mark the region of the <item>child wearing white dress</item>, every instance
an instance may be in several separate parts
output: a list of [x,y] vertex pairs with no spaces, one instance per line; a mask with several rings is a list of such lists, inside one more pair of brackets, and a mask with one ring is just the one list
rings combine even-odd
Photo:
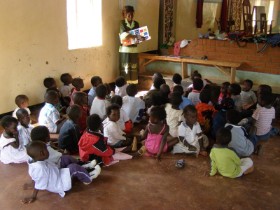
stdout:
[[26,109],[29,115],[30,115],[31,112],[30,111],[28,107],[29,103],[29,100],[27,96],[25,95],[18,95],[17,97],[16,95],[15,101],[15,105],[16,103],[17,107],[14,111],[12,115],[12,117],[17,118],[16,113],[20,108]]
[[131,145],[132,142],[128,139],[127,139],[124,131],[123,131],[118,123],[118,121],[120,118],[120,108],[117,104],[113,104],[107,108],[107,115],[108,117],[103,121],[104,135],[106,138],[107,136],[108,145],[109,145],[114,148],[121,147],[123,147]]
[[209,144],[209,142],[207,136],[203,135],[202,132],[201,128],[198,122],[197,121],[197,112],[196,108],[192,105],[189,105],[185,107],[183,111],[184,121],[179,125],[178,129],[179,143],[177,143],[173,148],[172,154],[179,153],[195,153],[196,155],[200,154],[204,156],[206,156],[207,155],[206,148]]
[[107,91],[107,87],[105,85],[101,84],[96,88],[96,96],[93,101],[91,107],[90,111],[90,115],[94,114],[98,114],[101,119],[104,120],[106,117],[106,109],[110,104],[111,103],[107,100],[106,99]]
[[19,123],[17,127],[19,135],[18,134],[19,142],[20,146],[26,146],[31,140],[30,134],[32,129],[34,128],[30,123],[30,116],[26,110],[24,109],[19,109],[16,114],[18,119]]
[[60,114],[56,108],[55,105],[59,103],[59,97],[56,91],[52,90],[45,92],[45,102],[46,102],[44,106],[40,111],[40,112],[38,120],[40,125],[44,125],[45,126],[49,129],[50,133],[59,133],[59,131],[63,124],[65,120],[65,118],[64,117],[60,117]]
[[141,99],[135,96],[137,93],[137,86],[134,84],[129,84],[126,89],[127,94],[128,95],[123,97],[123,105],[122,107],[124,111],[125,111],[129,118],[133,123],[136,122],[140,122],[143,116],[145,108],[145,102]]
[[119,76],[115,81],[115,86],[116,84],[115,91],[115,95],[119,95],[119,96],[123,97],[127,95],[126,90],[126,89],[128,85],[124,77],[123,76]]
[[77,164],[70,161],[64,162],[64,166],[60,169],[55,165],[47,161],[49,154],[46,146],[43,142],[37,141],[32,141],[27,147],[27,153],[32,159],[27,162],[29,167],[28,171],[30,176],[34,182],[34,188],[32,196],[26,198],[21,201],[24,203],[30,203],[35,201],[39,190],[46,190],[50,192],[58,193],[61,197],[65,197],[65,191],[69,191],[72,186],[71,179],[76,178],[85,184],[89,184],[100,174],[101,170],[99,165],[95,166],[96,162],[91,164],[88,168],[93,168],[94,170],[88,173],[88,171],[83,167]]
[[167,124],[169,127],[169,134],[173,137],[178,137],[178,126],[181,120],[181,117],[184,111],[179,109],[179,105],[181,104],[182,100],[181,94],[177,92],[175,92],[171,94],[170,101],[172,103],[167,103],[165,107],[165,110],[167,114],[166,120]]
[[22,163],[27,161],[28,160],[28,156],[26,153],[25,147],[20,147],[19,143],[17,126],[18,124],[18,120],[10,116],[6,116],[2,118],[1,123],[1,124],[4,129],[4,131],[1,136],[0,141],[0,158],[1,162],[5,164],[16,163]]
[[193,80],[193,86],[192,93],[191,91],[188,95],[188,99],[193,103],[191,104],[195,105],[200,102],[199,96],[200,98],[200,93],[203,87],[203,81],[201,79],[197,78]]

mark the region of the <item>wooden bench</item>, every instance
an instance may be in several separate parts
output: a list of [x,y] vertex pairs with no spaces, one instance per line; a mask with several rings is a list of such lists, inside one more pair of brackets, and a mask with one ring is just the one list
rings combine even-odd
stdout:
[[145,74],[146,71],[144,67],[151,63],[157,61],[163,61],[176,62],[181,63],[181,74],[182,78],[186,78],[188,76],[187,73],[187,64],[193,64],[211,66],[215,67],[221,72],[227,76],[229,77],[229,81],[232,83],[236,82],[235,81],[236,73],[236,68],[240,66],[242,62],[232,62],[213,60],[207,60],[197,59],[189,57],[175,56],[164,56],[156,55],[152,54],[140,53],[138,59],[139,57],[139,74]]

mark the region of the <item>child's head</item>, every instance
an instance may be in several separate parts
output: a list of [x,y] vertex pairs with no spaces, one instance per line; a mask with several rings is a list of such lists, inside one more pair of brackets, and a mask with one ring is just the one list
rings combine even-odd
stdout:
[[16,95],[15,101],[16,105],[20,108],[27,108],[29,104],[29,98],[25,95],[18,95],[17,97]]
[[163,77],[161,73],[155,72],[157,73],[154,73],[152,77],[152,81],[154,82],[156,78],[160,78],[163,79]]
[[176,85],[175,87],[174,85],[173,92],[173,93],[176,92],[180,93],[182,96],[184,93],[184,91],[182,86],[180,85]]
[[261,86],[260,84],[257,91],[257,95],[263,94],[261,93],[268,94],[266,93],[271,94],[272,93],[272,89],[271,86],[265,84],[261,84]]
[[183,110],[183,114],[185,121],[186,124],[190,126],[194,125],[197,121],[197,111],[195,107],[196,106],[191,105],[187,105]]
[[204,85],[203,82],[203,80],[199,78],[195,78],[193,81],[193,89],[199,91],[201,91]]
[[138,91],[137,86],[136,84],[129,84],[126,89],[127,95],[133,97],[137,94]]
[[227,110],[226,114],[226,118],[227,122],[232,124],[236,125],[240,122],[241,118],[241,117],[240,113],[236,110],[232,109],[228,110]]
[[69,107],[68,106],[67,113],[67,114],[70,120],[71,119],[74,123],[78,123],[78,122],[82,115],[82,112],[79,106],[74,104],[75,105],[73,105]]
[[78,77],[79,78],[74,78],[72,81],[72,85],[78,90],[82,89],[84,86],[84,84],[83,79],[82,79]]
[[124,77],[122,76],[121,76],[117,77],[117,79],[115,80],[115,84],[117,87],[121,87],[125,85],[126,83],[126,81]]
[[196,70],[192,72],[191,75],[191,79],[192,81],[196,78],[194,77],[197,77],[198,73],[199,74],[197,70]]
[[159,92],[153,92],[151,95],[150,101],[152,106],[159,106],[163,104],[164,104],[164,100],[162,96]]
[[59,103],[59,97],[57,92],[53,90],[50,90],[45,93],[45,97],[43,98],[45,98],[45,102],[49,103],[53,105],[55,105]]
[[107,94],[107,87],[103,84],[99,84],[101,85],[98,85],[96,89],[96,93],[97,97],[101,99],[105,99],[105,98]]
[[20,124],[25,127],[29,127],[28,126],[30,122],[30,116],[27,110],[25,109],[21,109],[23,108],[19,109],[16,113],[16,115]]
[[28,155],[35,161],[42,161],[47,160],[49,156],[49,152],[48,152],[46,144],[42,142],[38,141],[31,141],[27,146],[26,150]]
[[1,120],[1,125],[4,129],[6,134],[10,137],[13,137],[17,135],[18,133],[17,127],[18,123],[18,120],[15,118],[11,116],[4,116]]
[[229,82],[226,82],[222,83],[220,90],[221,93],[223,94],[227,94],[228,92],[228,91],[230,84]]
[[110,121],[117,122],[120,118],[120,109],[119,105],[115,104],[113,104],[109,106],[106,109],[106,113]]
[[227,110],[234,109],[234,102],[232,98],[224,98],[221,102],[221,109],[223,110]]
[[120,107],[122,107],[123,103],[122,97],[118,95],[116,95],[112,97],[111,100],[111,104],[116,104]]
[[169,95],[171,91],[170,92],[170,87],[166,84],[162,84],[160,87],[160,91],[161,93],[164,97],[168,97],[168,95]]
[[158,78],[155,78],[154,82],[153,85],[154,83],[154,88],[158,90],[159,90],[161,85],[164,84],[166,84],[165,80],[162,78],[156,77]]
[[74,104],[76,104],[82,106],[87,105],[88,103],[88,101],[87,94],[83,92],[79,91],[77,92],[75,92],[72,97],[73,99]]
[[50,141],[50,134],[48,128],[45,126],[38,126],[34,127],[31,131],[31,132],[30,136],[32,141],[41,141],[46,143]]
[[89,130],[94,131],[99,131],[102,125],[102,121],[98,114],[94,114],[90,115],[87,119],[87,126]]
[[60,77],[61,82],[65,85],[67,85],[71,84],[73,79],[71,75],[68,73],[63,73]]
[[248,79],[246,79],[245,81],[244,79],[243,86],[243,90],[246,92],[252,89],[253,85],[253,81]]
[[182,95],[178,92],[173,92],[170,97],[170,103],[172,104],[172,108],[178,109],[180,104],[181,104],[183,100],[182,99]]
[[264,94],[259,94],[258,97],[258,104],[263,107],[271,105],[273,101],[273,95],[270,93],[262,93]]
[[149,121],[153,124],[158,124],[160,122],[164,121],[166,118],[166,112],[164,108],[165,107],[159,106],[155,106],[151,108],[150,112],[149,116],[150,115]]
[[240,95],[241,91],[241,86],[239,84],[235,83],[231,84],[230,83],[229,89],[229,93],[232,95]]
[[227,146],[230,142],[232,137],[231,132],[229,129],[225,128],[221,128],[217,131],[216,136],[216,140],[217,144],[224,146]]
[[57,85],[55,79],[51,77],[47,77],[49,78],[45,78],[43,82],[44,86],[48,89],[53,88],[57,88]]
[[181,74],[175,73],[172,78],[172,80],[175,84],[180,85],[182,80],[182,76],[180,75]]
[[203,88],[203,89],[200,93],[200,94],[199,98],[202,103],[204,103],[208,104],[210,102],[211,98],[211,87],[205,87],[207,88]]
[[101,77],[97,76],[93,76],[91,79],[91,83],[93,87],[97,87],[98,85],[103,84]]

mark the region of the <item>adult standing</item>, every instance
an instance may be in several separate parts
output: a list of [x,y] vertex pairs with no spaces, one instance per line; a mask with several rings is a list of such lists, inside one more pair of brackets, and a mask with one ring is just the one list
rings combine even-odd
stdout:
[[[120,74],[125,77],[126,80],[137,80],[138,78],[138,51],[137,44],[127,45],[121,44],[120,49],[119,47],[120,57]],[[133,19],[134,17],[134,10],[133,6],[124,6],[122,13],[123,17],[123,19],[120,24],[120,37],[122,44],[124,40],[125,41],[128,41],[132,39],[139,39],[139,37],[127,33],[131,30],[139,28],[139,23]]]

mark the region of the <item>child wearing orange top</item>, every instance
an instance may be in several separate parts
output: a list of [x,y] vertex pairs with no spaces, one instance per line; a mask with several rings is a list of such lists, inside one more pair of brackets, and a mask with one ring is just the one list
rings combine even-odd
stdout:
[[216,111],[213,105],[210,105],[209,103],[211,99],[211,87],[207,85],[206,85],[204,89],[201,91],[200,96],[199,98],[201,102],[200,102],[195,106],[197,110],[197,116],[198,121],[201,126],[203,131],[207,133],[211,128],[212,117],[213,115]]

